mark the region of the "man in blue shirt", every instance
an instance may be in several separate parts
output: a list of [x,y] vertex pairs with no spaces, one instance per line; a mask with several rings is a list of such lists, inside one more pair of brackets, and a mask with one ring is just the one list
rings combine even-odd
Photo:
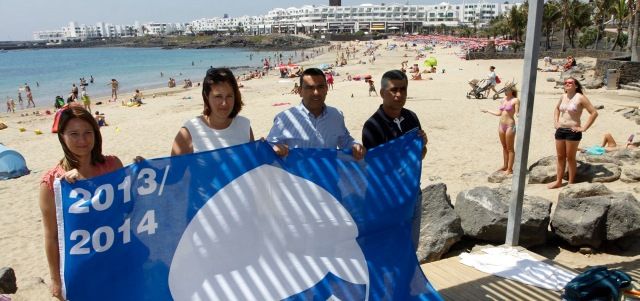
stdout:
[[300,78],[300,94],[303,100],[300,104],[276,115],[273,126],[267,137],[267,141],[273,145],[276,153],[281,156],[287,156],[289,148],[316,148],[351,149],[355,159],[359,160],[363,158],[366,152],[363,146],[355,141],[345,126],[344,117],[340,111],[335,108],[325,105],[325,101],[328,90],[325,76],[322,70],[315,68],[310,68],[305,70]]

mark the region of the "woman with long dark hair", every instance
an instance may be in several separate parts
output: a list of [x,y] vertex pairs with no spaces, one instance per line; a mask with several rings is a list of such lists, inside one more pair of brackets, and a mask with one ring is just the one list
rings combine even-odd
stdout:
[[61,113],[59,123],[57,135],[65,155],[55,167],[45,173],[41,181],[39,202],[43,220],[45,244],[45,250],[48,262],[51,281],[50,289],[54,297],[61,299],[60,256],[58,242],[58,231],[56,219],[56,211],[53,186],[55,179],[62,178],[72,183],[79,179],[85,179],[95,177],[121,168],[124,164],[115,156],[105,156],[102,152],[102,139],[98,125],[90,112],[78,105],[71,105]]

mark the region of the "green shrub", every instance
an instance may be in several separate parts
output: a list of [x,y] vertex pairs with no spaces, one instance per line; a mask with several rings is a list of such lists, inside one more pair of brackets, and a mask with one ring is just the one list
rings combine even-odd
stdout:
[[594,44],[596,39],[597,33],[597,28],[593,27],[587,27],[582,30],[578,41],[579,45],[581,48],[585,48],[589,46]]

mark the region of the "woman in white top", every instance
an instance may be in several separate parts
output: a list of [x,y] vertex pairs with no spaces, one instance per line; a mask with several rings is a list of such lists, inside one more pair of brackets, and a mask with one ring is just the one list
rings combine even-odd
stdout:
[[204,104],[203,114],[186,122],[175,137],[171,152],[172,156],[199,152],[228,147],[249,142],[254,140],[253,133],[248,119],[238,115],[243,105],[238,85],[233,73],[228,68],[209,68],[203,81],[202,95]]
[[[585,132],[593,123],[597,117],[598,113],[588,99],[583,93],[581,84],[574,78],[570,77],[564,79],[564,93],[555,107],[554,114],[554,123],[556,130],[555,139],[557,158],[557,170],[556,181],[549,184],[548,188],[552,189],[561,187],[566,165],[568,166],[568,180],[569,184],[574,183],[577,169],[576,154],[580,140],[582,139],[582,132]],[[587,110],[589,117],[584,125],[581,124],[581,117],[583,110]]]

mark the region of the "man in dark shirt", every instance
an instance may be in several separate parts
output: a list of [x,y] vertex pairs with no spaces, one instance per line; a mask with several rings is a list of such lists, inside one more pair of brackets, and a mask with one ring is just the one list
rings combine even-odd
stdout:
[[[417,128],[419,136],[424,140],[422,152],[422,160],[425,156],[427,151],[426,145],[428,141],[426,134],[422,129],[419,120],[414,112],[404,108],[406,102],[407,94],[408,80],[406,74],[399,70],[391,70],[383,74],[381,82],[380,92],[383,102],[377,111],[365,122],[362,133],[363,137],[362,139],[364,147],[368,150],[382,144],[401,136],[408,132]],[[422,210],[422,193],[419,191],[413,217],[412,228],[412,240],[416,249],[418,248]]]
[[408,81],[406,74],[398,70],[391,70],[384,74],[381,81],[380,95],[383,99],[383,103],[375,113],[368,119],[364,125],[362,133],[363,145],[367,150],[394,139],[416,128],[419,130],[419,134],[424,140],[422,159],[426,154],[426,145],[428,141],[426,134],[422,129],[419,120],[414,112],[404,108],[406,102]]

